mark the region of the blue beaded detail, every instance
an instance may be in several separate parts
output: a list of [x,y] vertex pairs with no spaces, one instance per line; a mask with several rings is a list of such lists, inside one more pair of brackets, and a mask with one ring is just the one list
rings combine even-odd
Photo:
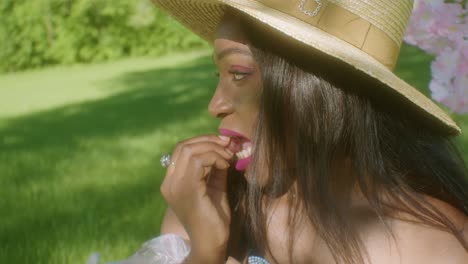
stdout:
[[269,262],[262,258],[257,256],[249,256],[248,259],[248,264],[269,264]]

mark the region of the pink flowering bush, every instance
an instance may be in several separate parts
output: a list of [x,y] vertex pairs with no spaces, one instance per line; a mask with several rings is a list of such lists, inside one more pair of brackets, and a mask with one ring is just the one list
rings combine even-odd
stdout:
[[467,18],[466,1],[455,1],[451,3],[447,3],[442,0],[415,0],[414,10],[406,33],[405,40],[408,43],[419,47],[430,54],[435,55],[436,58],[431,65],[432,79],[429,86],[433,99],[445,105],[455,112],[460,113],[468,113],[468,27]]

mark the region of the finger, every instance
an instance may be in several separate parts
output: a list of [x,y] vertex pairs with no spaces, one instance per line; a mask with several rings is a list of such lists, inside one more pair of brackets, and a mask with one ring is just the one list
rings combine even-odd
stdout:
[[199,178],[195,180],[204,184],[208,187],[214,188],[222,192],[226,191],[227,174],[227,170],[230,165],[223,157],[213,152],[208,152],[192,157],[191,164],[197,167],[193,169],[198,171]]
[[[177,164],[177,166],[183,165],[185,160],[186,161],[192,156],[212,151],[217,153],[222,156],[226,160],[232,160],[234,154],[230,150],[225,147],[213,142],[209,141],[199,141],[197,142],[183,145],[178,148],[178,154],[175,154],[175,157],[170,159],[175,163],[172,164]],[[169,166],[167,173],[172,173],[174,170],[174,166]]]
[[219,170],[215,168],[210,171],[210,172],[207,178],[207,186],[211,188],[213,188],[217,190],[223,191],[227,190],[227,177],[228,173],[227,170]]
[[229,142],[229,137],[218,135],[202,135],[200,136],[195,137],[182,141],[181,143],[187,144],[191,144],[199,142],[205,142],[205,141],[217,143],[221,145],[227,145]]
[[189,156],[202,154],[208,152],[213,151],[217,153],[223,157],[224,159],[229,160],[233,157],[234,154],[228,149],[225,147],[221,146],[216,143],[208,142],[201,142],[199,143],[189,144],[184,146],[179,156],[184,156],[188,155]]
[[178,160],[178,158],[183,147],[187,145],[192,144],[204,142],[210,142],[218,144],[222,146],[227,147],[229,144],[230,139],[229,137],[213,135],[201,135],[203,136],[199,136],[195,137],[179,142],[174,149],[171,160],[174,161]]
[[202,153],[181,158],[175,168],[173,174],[166,174],[166,175],[161,186],[161,192],[165,198],[169,198],[169,196],[178,196],[181,194],[187,194],[191,193],[196,189],[202,190],[206,187],[199,188],[202,186],[206,186],[207,178],[213,168],[220,171],[226,171],[230,165],[222,156],[215,152],[211,151],[211,152]]
[[188,161],[187,171],[192,171],[196,175],[191,175],[184,172],[183,177],[188,177],[195,181],[206,180],[209,174],[212,169],[223,170],[227,170],[230,166],[229,162],[225,160],[222,156],[215,152],[207,152],[191,156]]
[[[173,181],[179,182],[181,178],[194,174],[198,167],[209,167],[213,166],[220,169],[227,169],[229,166],[229,161],[231,161],[235,154],[215,143],[209,142],[202,143],[197,143],[183,146],[177,159],[177,162],[170,165],[166,172],[163,182],[164,186],[171,185]],[[207,174],[208,169],[201,173],[203,175]],[[209,157],[209,161],[205,159]]]
[[230,165],[228,161],[221,155],[217,153],[213,152],[208,152],[200,154],[199,154],[195,157],[200,160],[203,167],[214,168],[218,169],[219,170],[226,170]]

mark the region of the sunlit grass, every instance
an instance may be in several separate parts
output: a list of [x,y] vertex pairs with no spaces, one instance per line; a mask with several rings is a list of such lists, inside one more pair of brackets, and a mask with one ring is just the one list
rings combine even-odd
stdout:
[[[101,252],[102,262],[123,259],[136,250],[142,242],[158,234],[161,217],[165,207],[159,192],[159,184],[164,172],[159,165],[159,157],[172,149],[176,141],[199,134],[215,132],[217,124],[208,114],[206,106],[215,86],[214,68],[208,50],[157,59],[134,59],[88,66],[60,67],[36,71],[0,76],[0,212],[0,263],[83,264],[92,252]],[[430,77],[429,67],[430,57],[413,48],[405,47],[398,69],[399,75],[428,94],[426,87]],[[468,137],[463,135],[458,140],[466,158],[468,151]],[[468,131],[468,117],[454,116],[463,130]]]
[[[100,252],[103,261],[123,259],[136,250],[142,242],[158,234],[161,217],[165,206],[159,194],[159,184],[163,171],[159,164],[159,158],[164,152],[169,152],[177,141],[201,133],[215,132],[216,125],[207,113],[206,106],[215,83],[210,57],[204,52],[153,60],[130,60],[87,67],[52,69],[0,77],[1,94],[0,105],[9,110],[4,112],[0,124],[0,183],[2,187],[0,207],[4,217],[0,218],[0,263],[84,263],[92,252]],[[27,110],[23,101],[32,102]],[[20,87],[16,90],[14,78]],[[55,87],[42,86],[49,83]]]

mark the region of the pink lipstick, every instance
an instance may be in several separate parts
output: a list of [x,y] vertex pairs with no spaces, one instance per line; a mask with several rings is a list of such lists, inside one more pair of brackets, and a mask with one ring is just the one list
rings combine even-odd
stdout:
[[235,131],[227,129],[220,128],[219,131],[220,135],[226,136],[231,138],[231,142],[228,148],[231,152],[235,153],[237,159],[235,162],[235,170],[242,171],[246,170],[252,159],[251,156],[252,143],[247,137]]

